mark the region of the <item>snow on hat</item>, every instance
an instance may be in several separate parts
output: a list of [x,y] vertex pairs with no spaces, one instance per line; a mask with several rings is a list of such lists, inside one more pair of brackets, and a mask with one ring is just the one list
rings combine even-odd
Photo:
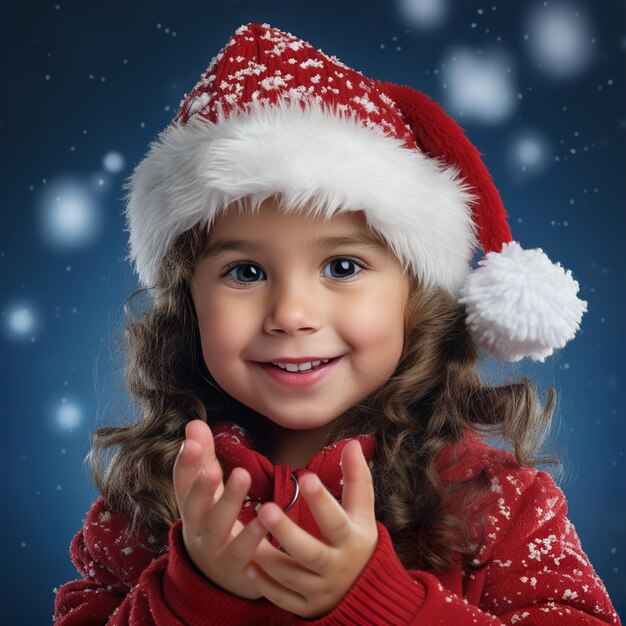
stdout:
[[[553,264],[540,249],[524,250],[512,240],[501,198],[478,152],[461,129],[431,98],[411,88],[373,80],[294,36],[263,23],[241,26],[203,73],[193,90],[184,96],[174,121],[161,133],[128,181],[126,215],[130,240],[130,255],[144,287],[155,283],[161,261],[179,234],[199,223],[211,224],[231,204],[247,197],[257,209],[264,199],[279,195],[284,212],[304,210],[327,218],[344,211],[363,211],[370,227],[382,236],[401,263],[417,277],[423,287],[440,286],[466,307],[468,326],[480,345],[500,358],[512,361],[527,357],[542,361],[574,336],[587,305],[577,297],[578,283],[558,264]],[[470,268],[475,252],[480,247],[485,254],[477,269]]]

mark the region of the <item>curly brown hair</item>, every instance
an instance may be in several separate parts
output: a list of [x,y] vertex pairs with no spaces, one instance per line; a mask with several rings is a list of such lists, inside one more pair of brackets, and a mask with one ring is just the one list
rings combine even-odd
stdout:
[[[376,496],[376,517],[388,527],[398,556],[405,567],[445,570],[458,558],[469,564],[477,548],[476,526],[469,521],[467,511],[486,491],[488,482],[484,471],[463,482],[443,483],[434,462],[439,452],[471,429],[505,438],[522,466],[559,462],[555,459],[535,456],[544,439],[555,404],[556,392],[548,388],[546,403],[542,408],[537,391],[527,377],[499,387],[483,383],[478,372],[479,352],[465,325],[465,309],[441,288],[422,289],[414,280],[405,315],[404,347],[396,370],[385,384],[351,410],[329,435],[327,443],[364,433],[374,436],[377,450],[371,464]],[[228,419],[251,431],[262,452],[269,443],[259,431],[249,409],[220,389],[209,373],[202,356],[198,325],[190,290],[192,273],[208,242],[207,225],[200,223],[179,236],[161,264],[156,288],[135,290],[126,303],[125,314],[132,319],[132,299],[147,291],[154,297],[151,307],[124,326],[127,349],[125,380],[129,392],[141,405],[141,417],[133,424],[97,429],[88,458],[94,481],[110,509],[130,516],[133,526],[141,525],[162,534],[179,518],[172,480],[173,465],[184,436],[185,424],[198,418],[212,425]]]

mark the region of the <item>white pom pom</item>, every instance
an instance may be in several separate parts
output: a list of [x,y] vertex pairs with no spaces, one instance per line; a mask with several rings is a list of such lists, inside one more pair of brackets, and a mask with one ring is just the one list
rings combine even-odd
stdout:
[[500,358],[510,361],[518,361],[526,357],[542,362],[557,349],[562,347],[576,334],[583,314],[587,309],[587,303],[577,297],[579,286],[569,271],[565,271],[561,265],[552,263],[541,249],[524,250],[516,241],[504,244],[501,253],[490,252],[479,263],[479,268],[471,273],[461,291],[460,303],[465,305],[467,313],[467,325],[480,345]]

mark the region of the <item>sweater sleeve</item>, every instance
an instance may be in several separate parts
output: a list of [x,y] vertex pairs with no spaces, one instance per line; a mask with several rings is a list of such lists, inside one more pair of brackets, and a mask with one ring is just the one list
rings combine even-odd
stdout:
[[188,557],[183,542],[180,521],[173,525],[167,537],[167,549],[160,551],[153,536],[141,532],[130,534],[126,517],[107,511],[100,497],[90,509],[82,529],[73,539],[70,549],[72,560],[84,578],[63,584],[56,593],[54,623],[58,626],[79,626],[92,625],[125,626],[131,624],[153,624],[157,626],[200,626],[209,623],[220,626],[285,623],[280,617],[288,614],[265,600],[247,600],[224,591],[207,580]]
[[513,475],[511,489],[519,491],[514,505],[509,506],[501,496],[488,514],[490,544],[481,551],[488,565],[467,576],[473,577],[474,594],[459,595],[451,591],[432,573],[422,570],[406,570],[396,555],[388,532],[384,525],[378,522],[379,540],[371,559],[347,595],[333,611],[315,620],[303,620],[302,624],[321,626],[342,626],[372,623],[379,625],[414,625],[445,626],[451,624],[485,626],[521,624],[527,626],[556,626],[621,624],[601,581],[583,551],[573,526],[566,516],[566,504],[564,496],[548,474],[536,471],[535,477],[523,491]]

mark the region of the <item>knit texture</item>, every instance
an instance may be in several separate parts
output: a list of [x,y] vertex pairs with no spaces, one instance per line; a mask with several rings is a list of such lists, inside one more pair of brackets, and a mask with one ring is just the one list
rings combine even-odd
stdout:
[[[522,624],[526,626],[555,626],[621,624],[604,587],[582,549],[573,525],[568,519],[565,497],[547,473],[519,466],[511,454],[488,446],[475,436],[468,436],[459,444],[445,449],[440,458],[441,475],[447,482],[466,479],[484,470],[490,482],[490,494],[484,512],[487,521],[486,542],[477,548],[473,565],[464,572],[459,563],[443,573],[405,569],[397,558],[387,529],[378,521],[378,543],[374,553],[348,593],[333,611],[315,620],[302,620],[262,599],[256,601],[239,598],[216,587],[197,570],[184,551],[180,521],[173,525],[167,536],[157,537],[145,530],[129,533],[129,519],[108,510],[101,497],[93,504],[69,551],[82,578],[62,585],[55,600],[55,622],[58,626],[154,624],[161,626],[185,625],[306,624],[319,626],[408,625]],[[216,452],[227,473],[235,466],[257,467],[254,497],[263,502],[269,495],[281,505],[293,499],[292,469],[285,465],[274,466],[252,447],[252,441],[238,427],[223,425],[216,431]],[[338,464],[345,441],[321,450],[302,471],[317,469],[330,490],[336,492],[340,482]],[[287,513],[313,535],[318,532],[302,499]],[[242,507],[241,520],[249,519],[256,505]],[[367,454],[371,454],[370,439],[360,441]]]

